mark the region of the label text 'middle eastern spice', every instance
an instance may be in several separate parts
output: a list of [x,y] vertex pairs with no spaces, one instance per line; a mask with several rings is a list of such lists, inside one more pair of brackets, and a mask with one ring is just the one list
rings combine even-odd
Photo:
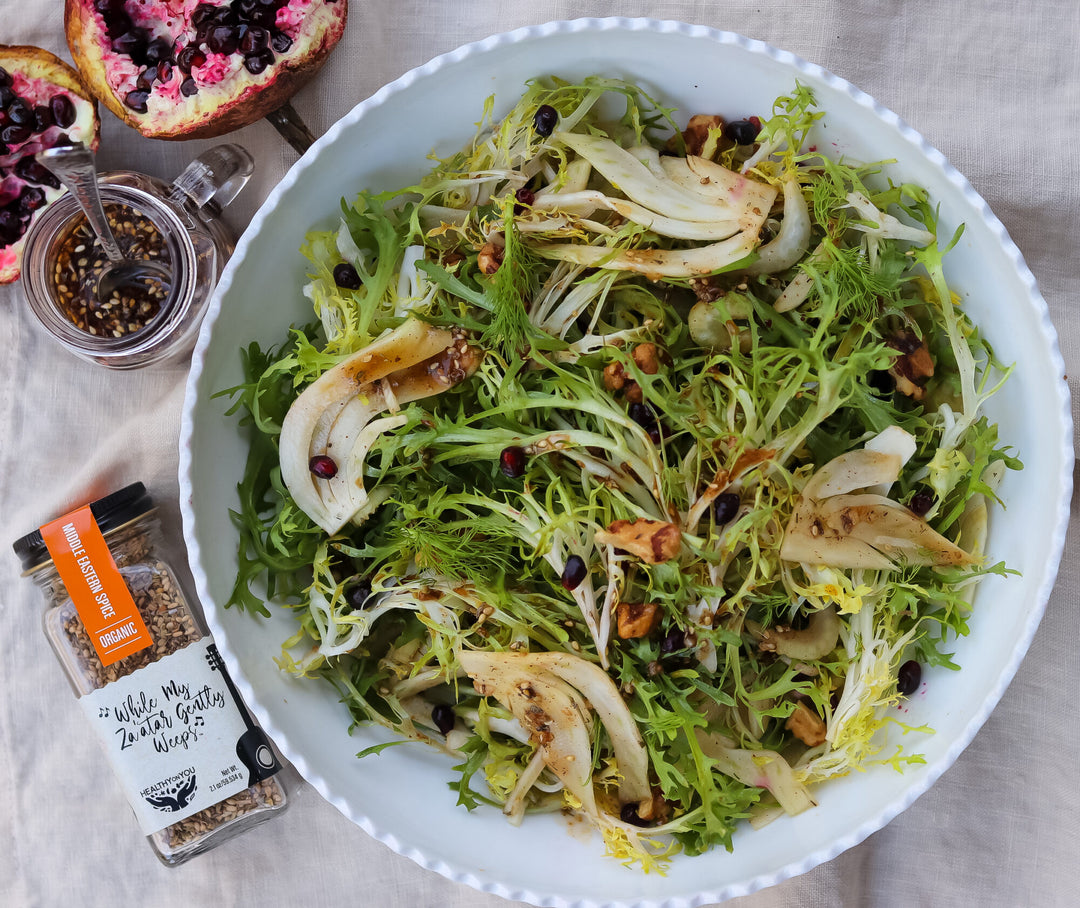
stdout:
[[42,537],[100,660],[105,667],[150,645],[152,641],[132,596],[118,570],[89,506],[85,506],[40,528]]

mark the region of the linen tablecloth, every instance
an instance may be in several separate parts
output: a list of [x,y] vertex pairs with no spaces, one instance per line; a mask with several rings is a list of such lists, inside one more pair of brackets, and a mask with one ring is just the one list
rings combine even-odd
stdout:
[[[162,504],[168,532],[179,539],[177,445],[186,364],[114,374],[74,359],[36,329],[18,284],[0,288],[0,725],[0,903],[7,905],[266,905],[497,906],[508,903],[429,873],[367,836],[300,782],[288,813],[175,870],[159,865],[143,839],[42,635],[40,594],[20,573],[10,542],[66,508],[137,479],[144,481]],[[346,35],[321,74],[294,101],[316,135],[389,80],[441,53],[489,34],[553,19],[618,15],[674,19],[739,32],[815,61],[867,91],[922,132],[964,174],[1000,217],[1035,273],[1056,324],[1069,373],[1080,359],[1080,328],[1070,308],[1080,296],[1080,179],[1080,4],[1045,0],[728,0],[718,3],[677,0],[473,0],[465,5],[415,0],[352,0]],[[958,762],[905,813],[860,845],[809,873],[736,901],[739,906],[1063,906],[1080,904],[1080,682],[1076,599],[1080,582],[1075,532],[1067,543],[1059,579],[1039,632],[1004,699]],[[169,179],[212,141],[170,143],[143,139],[103,110],[101,169],[136,169]],[[256,175],[228,213],[239,232],[297,156],[264,121],[232,136],[254,154]],[[40,45],[70,60],[63,38],[62,0],[0,0],[0,43]]]

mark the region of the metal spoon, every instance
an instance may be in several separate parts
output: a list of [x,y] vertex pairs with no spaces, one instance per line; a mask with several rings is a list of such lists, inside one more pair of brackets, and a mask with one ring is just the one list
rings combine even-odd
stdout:
[[289,101],[264,117],[300,155],[305,153],[315,141],[314,136]]
[[36,153],[36,160],[51,171],[72,194],[81,207],[110,262],[100,276],[95,291],[98,300],[108,299],[116,289],[150,283],[169,285],[171,276],[170,269],[161,262],[127,259],[119,247],[111,230],[103,208],[99,191],[96,166],[93,152],[82,143],[64,146],[58,146]]

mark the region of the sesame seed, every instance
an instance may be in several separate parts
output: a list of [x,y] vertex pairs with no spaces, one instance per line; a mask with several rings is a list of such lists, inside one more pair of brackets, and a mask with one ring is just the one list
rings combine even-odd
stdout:
[[[79,216],[71,229],[58,241],[56,264],[53,271],[53,296],[61,313],[77,328],[95,336],[100,333],[88,322],[99,319],[105,335],[115,337],[133,334],[145,328],[158,313],[168,294],[169,287],[156,278],[146,278],[142,283],[124,288],[126,295],[113,294],[111,302],[123,306],[114,309],[107,305],[102,307],[109,315],[103,316],[95,310],[93,319],[88,315],[87,306],[97,310],[96,290],[100,276],[110,267],[110,262],[83,216]],[[150,219],[129,205],[110,203],[105,206],[107,219],[125,256],[134,260],[170,262],[164,238]]]

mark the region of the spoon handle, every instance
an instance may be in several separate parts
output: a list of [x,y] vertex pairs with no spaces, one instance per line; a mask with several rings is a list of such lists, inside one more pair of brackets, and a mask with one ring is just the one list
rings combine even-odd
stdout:
[[68,146],[57,146],[37,153],[36,159],[53,173],[76,198],[109,259],[114,262],[122,261],[124,257],[115,240],[103,208],[98,188],[97,172],[93,152],[82,143]]
[[315,141],[314,136],[294,108],[291,103],[287,102],[280,107],[273,111],[265,117],[296,151],[302,156]]

